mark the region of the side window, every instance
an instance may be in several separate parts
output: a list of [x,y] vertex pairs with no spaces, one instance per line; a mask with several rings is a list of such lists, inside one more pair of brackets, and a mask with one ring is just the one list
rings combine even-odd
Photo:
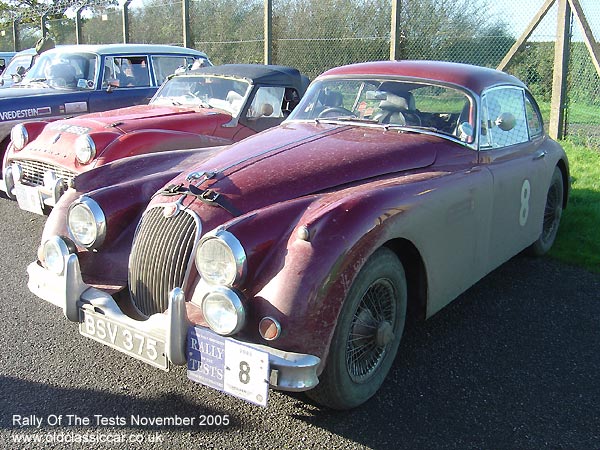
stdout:
[[282,108],[284,100],[285,87],[260,87],[257,91],[247,113],[247,118],[252,119],[256,119],[261,117],[278,118],[284,117],[284,112]]
[[540,137],[543,133],[543,121],[538,109],[534,105],[528,94],[526,94],[525,102],[527,121],[531,138],[535,138]]
[[293,88],[285,88],[285,91],[282,106],[282,112],[284,117],[288,116],[298,104],[300,100],[300,96],[297,90]]
[[143,87],[150,86],[150,82],[148,62],[146,56],[129,56],[125,57],[109,57],[105,58],[103,81],[102,86],[106,87],[109,83],[120,88],[127,87]]
[[168,76],[174,73],[179,67],[186,67],[194,62],[193,58],[181,56],[152,56],[152,62],[157,85],[160,86]]
[[102,88],[105,88],[109,86],[109,84],[116,85],[118,78],[118,66],[116,62],[114,57],[105,57],[104,60],[102,82]]
[[485,93],[482,97],[483,112],[482,117],[481,142],[481,149],[500,148],[528,141],[529,137],[526,115],[525,116],[524,95],[522,89],[512,88],[496,88]]

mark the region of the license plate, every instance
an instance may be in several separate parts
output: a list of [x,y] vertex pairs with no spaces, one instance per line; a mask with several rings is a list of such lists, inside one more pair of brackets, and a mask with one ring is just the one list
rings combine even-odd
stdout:
[[148,334],[132,328],[112,319],[88,309],[81,308],[81,322],[79,326],[79,331],[83,335],[156,367],[164,370],[168,370],[168,362],[165,352],[165,342],[162,340]]
[[258,405],[267,406],[269,379],[269,354],[236,341],[216,334],[202,327],[189,327],[187,339],[188,371],[188,379],[219,390]]
[[15,183],[15,193],[19,207],[24,210],[32,212],[38,214],[43,215],[43,208],[39,193],[37,187],[33,187],[24,185],[19,183]]

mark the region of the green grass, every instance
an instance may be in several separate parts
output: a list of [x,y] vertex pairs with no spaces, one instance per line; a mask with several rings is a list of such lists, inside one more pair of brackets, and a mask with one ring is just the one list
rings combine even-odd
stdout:
[[550,253],[550,256],[567,263],[578,265],[592,271],[600,273],[600,151],[584,147],[565,140],[560,143],[565,149],[569,159],[572,183],[568,207],[563,213],[560,227],[556,242]]
[[[599,107],[596,105],[589,105],[582,103],[574,103],[569,105],[567,113],[567,119],[568,123],[594,125],[600,125],[600,116],[598,113]],[[540,112],[541,112],[545,122],[548,123],[550,119],[550,102],[539,102]]]

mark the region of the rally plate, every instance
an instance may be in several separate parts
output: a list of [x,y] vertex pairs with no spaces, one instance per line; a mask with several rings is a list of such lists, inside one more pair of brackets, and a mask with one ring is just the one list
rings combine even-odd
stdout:
[[188,364],[188,379],[219,390],[258,405],[267,406],[269,379],[269,354],[229,338],[218,335],[203,327],[189,327],[186,347]]

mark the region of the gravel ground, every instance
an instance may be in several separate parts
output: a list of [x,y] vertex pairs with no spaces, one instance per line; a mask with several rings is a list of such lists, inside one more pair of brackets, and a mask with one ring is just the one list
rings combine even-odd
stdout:
[[[389,449],[498,448],[521,449],[560,448],[583,449],[600,448],[600,276],[547,259],[515,258],[499,268],[425,323],[412,324],[406,332],[397,359],[384,386],[370,402],[351,412],[331,412],[310,403],[304,396],[271,391],[268,409],[255,406],[187,381],[184,369],[163,373],[80,336],[75,325],[67,321],[57,308],[36,298],[26,289],[26,266],[34,257],[45,218],[21,212],[13,202],[0,198],[0,235],[2,240],[0,298],[0,448],[130,449],[134,448],[203,449],[215,448],[252,449],[279,448],[351,449],[360,448]],[[144,422],[167,418],[194,421],[192,425],[174,426],[134,422],[138,415]],[[14,442],[25,435],[43,440],[38,445]],[[21,424],[41,418],[42,426],[18,426],[15,422],[20,416]],[[75,439],[112,441],[100,444],[64,442]]]

